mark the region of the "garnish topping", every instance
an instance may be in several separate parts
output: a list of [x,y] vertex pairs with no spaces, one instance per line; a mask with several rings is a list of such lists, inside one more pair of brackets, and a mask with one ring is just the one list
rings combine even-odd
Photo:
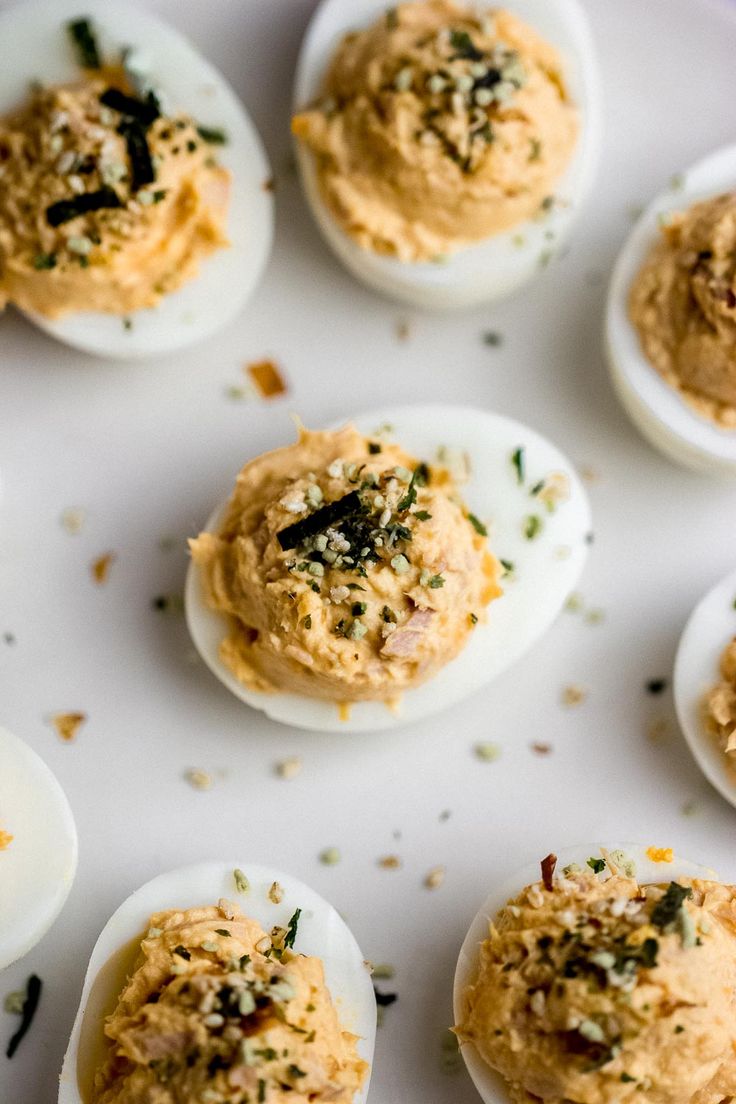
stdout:
[[468,520],[479,535],[484,537],[488,537],[488,531],[486,526],[472,513],[467,513]]
[[111,187],[103,187],[96,191],[83,193],[71,199],[58,201],[46,208],[46,219],[50,226],[57,227],[76,218],[81,215],[104,209],[113,209],[122,207],[122,203],[116,192]]
[[222,128],[215,128],[199,125],[197,128],[198,133],[205,142],[212,145],[223,145],[228,143],[228,135]]
[[558,857],[553,853],[549,853],[541,862],[541,871],[543,884],[548,891],[552,891],[554,883],[553,880]]
[[368,512],[363,504],[360,493],[353,491],[316,511],[302,520],[280,531],[277,536],[281,548],[285,550],[297,547],[309,538],[318,534],[325,529],[354,516],[361,516]]
[[298,930],[298,926],[302,910],[297,908],[288,922],[287,931],[283,941],[283,948],[293,949]]
[[523,446],[518,446],[511,455],[511,462],[516,472],[517,481],[520,485],[523,484],[525,477],[525,450]]
[[68,23],[67,28],[70,38],[77,54],[77,60],[81,67],[87,69],[101,69],[101,59],[95,35],[90,20],[86,18],[79,18]]
[[587,864],[595,874],[601,874],[606,868],[606,863],[602,858],[592,857],[587,859]]
[[682,886],[675,882],[670,882],[664,897],[657,903],[652,911],[651,920],[653,925],[664,931],[671,925],[676,923],[684,906],[685,900],[691,899],[693,895],[691,887]]
[[41,979],[36,975],[32,973],[27,982],[25,995],[20,1013],[21,1017],[21,1022],[17,1030],[9,1041],[6,1052],[8,1059],[12,1058],[16,1052],[21,1042],[31,1025],[39,1003],[42,987]]

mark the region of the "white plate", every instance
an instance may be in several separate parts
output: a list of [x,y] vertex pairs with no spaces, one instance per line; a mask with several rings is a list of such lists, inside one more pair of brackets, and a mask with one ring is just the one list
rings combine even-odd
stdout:
[[680,186],[668,189],[652,201],[638,220],[618,257],[609,287],[606,316],[606,342],[611,379],[622,403],[633,422],[650,443],[674,461],[699,471],[728,476],[736,476],[736,430],[722,429],[693,410],[676,390],[663,379],[648,360],[641,346],[638,334],[628,317],[628,297],[633,282],[652,246],[660,235],[659,223],[662,216],[684,210],[694,203],[734,189],[736,185],[736,144],[714,152],[685,171]]
[[706,731],[702,712],[704,696],[720,679],[720,661],[722,653],[736,633],[736,569],[711,589],[695,607],[682,634],[675,661],[673,691],[678,720],[693,756],[706,777],[728,802],[736,807],[736,776],[729,776],[727,761],[715,738]]
[[[480,946],[487,938],[490,924],[504,905],[525,887],[540,880],[540,861],[527,865],[491,892],[474,918],[460,950],[454,979],[453,1008],[455,1023],[459,1024],[464,1019],[464,992],[477,973]],[[672,862],[655,863],[645,855],[647,848],[640,844],[595,843],[565,849],[557,853],[557,871],[574,862],[584,867],[588,857],[600,855],[602,846],[608,851],[621,850],[636,862],[636,877],[641,884],[662,883],[685,877],[718,880],[716,872],[701,865],[684,860],[675,855]],[[473,1044],[468,1042],[462,1044],[460,1050],[469,1073],[482,1099],[488,1104],[505,1104],[509,1099],[508,1085],[504,1078],[484,1061]]]
[[[81,1104],[87,1097],[77,1081],[87,1082],[106,1053],[103,1019],[113,1010],[151,916],[155,912],[173,908],[185,909],[215,904],[223,897],[237,903],[244,914],[259,922],[267,933],[276,925],[285,927],[296,908],[301,908],[295,952],[323,959],[326,983],[344,1028],[360,1037],[357,1048],[360,1055],[370,1066],[363,1088],[355,1097],[355,1104],[364,1104],[368,1093],[376,1027],[376,1004],[370,975],[357,942],[337,911],[313,890],[294,877],[241,858],[230,862],[209,862],[183,867],[157,876],[128,897],[105,925],[92,952],[60,1079],[58,1104]],[[235,893],[233,869],[242,868],[251,886],[246,894]],[[276,880],[284,891],[280,905],[269,901],[268,890]]]
[[80,74],[66,30],[67,21],[82,16],[92,18],[103,57],[118,56],[122,47],[140,45],[151,60],[151,82],[161,89],[174,110],[183,110],[203,125],[224,129],[229,139],[227,144],[212,149],[233,178],[226,230],[231,245],[203,259],[198,274],[180,289],[164,297],[156,308],[132,313],[133,328],[126,329],[120,316],[97,313],[72,314],[55,321],[30,312],[29,319],[56,339],[97,356],[125,359],[153,357],[202,341],[234,319],[256,287],[270,253],[273,224],[273,199],[264,186],[271,173],[260,138],[244,108],[220,73],[194,49],[178,31],[145,10],[109,0],[34,0],[0,12],[0,40],[6,43],[5,59],[0,71],[0,115],[26,98],[29,81],[38,78],[51,85],[79,79]]
[[[527,651],[553,622],[578,580],[585,561],[591,520],[586,494],[568,459],[540,434],[509,418],[470,407],[439,406],[393,407],[369,412],[352,419],[359,430],[368,436],[387,423],[394,428],[391,437],[417,458],[433,462],[441,445],[469,452],[472,468],[470,480],[461,489],[468,506],[482,521],[489,521],[489,545],[496,556],[515,563],[514,578],[502,580],[504,595],[489,605],[487,623],[479,622],[462,652],[422,686],[405,693],[398,711],[391,711],[382,702],[366,701],[352,703],[348,720],[341,720],[336,704],[286,693],[263,694],[246,688],[219,659],[219,647],[228,630],[228,619],[204,605],[198,567],[190,563],[185,590],[187,622],[195,645],[208,666],[237,697],[273,719],[296,727],[321,731],[358,732],[396,728],[443,711],[486,685]],[[528,486],[553,471],[564,471],[570,479],[571,498],[550,515],[529,494]],[[518,485],[509,457],[518,445],[526,449],[527,489]],[[522,518],[534,512],[543,516],[544,528],[536,541],[523,538]],[[207,531],[215,531],[225,508],[221,503],[206,524]]]
[[65,904],[73,883],[77,866],[77,835],[73,816],[64,792],[49,768],[31,748],[4,728],[0,728],[0,828],[14,836],[8,848],[0,852],[0,970],[18,960],[35,946],[47,932]]
[[[547,218],[519,223],[510,230],[452,255],[445,263],[407,263],[361,248],[344,232],[325,205],[320,194],[314,157],[304,144],[296,140],[296,153],[305,193],[313,215],[328,244],[353,275],[377,291],[416,306],[437,309],[463,308],[501,298],[518,288],[540,270],[542,257],[560,250],[592,184],[598,162],[602,127],[599,81],[594,45],[586,14],[577,0],[511,0],[503,7],[529,23],[560,52],[569,93],[580,112],[582,127],[569,169],[555,185],[555,194],[568,205],[557,204]],[[371,25],[387,8],[386,0],[323,0],[311,21],[299,56],[294,91],[294,111],[301,111],[318,97],[329,62],[345,33]],[[522,232],[526,240],[524,247],[515,246],[513,239]]]

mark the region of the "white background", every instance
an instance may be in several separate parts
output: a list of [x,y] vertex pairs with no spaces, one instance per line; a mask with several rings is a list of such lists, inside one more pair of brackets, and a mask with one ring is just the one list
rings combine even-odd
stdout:
[[[568,253],[513,302],[448,319],[407,312],[363,290],[339,268],[318,237],[288,166],[290,78],[313,0],[160,0],[154,7],[176,22],[229,77],[262,131],[278,181],[276,247],[266,278],[242,318],[200,350],[138,366],[100,364],[51,342],[12,313],[0,320],[0,473],[0,631],[16,634],[15,647],[0,642],[0,720],[36,748],[56,772],[71,799],[80,832],[80,870],[69,904],[50,934],[29,956],[0,975],[0,990],[14,989],[34,970],[46,983],[38,1019],[11,1064],[0,1056],[1,1104],[50,1104],[90,949],[107,916],[136,885],[170,866],[238,853],[291,870],[329,898],[346,916],[368,958],[396,965],[398,998],[379,1037],[371,1099],[378,1104],[468,1104],[478,1098],[464,1074],[448,1077],[439,1070],[439,1040],[451,1017],[451,979],[459,944],[491,882],[552,848],[608,836],[670,846],[735,878],[734,812],[702,779],[675,729],[670,696],[647,697],[643,682],[669,673],[679,633],[696,599],[734,564],[736,490],[678,470],[649,450],[631,428],[612,396],[600,350],[606,276],[630,222],[629,210],[663,188],[674,173],[734,135],[731,99],[736,11],[724,0],[587,0],[603,68],[606,134],[600,177]],[[392,400],[474,403],[528,421],[601,476],[591,487],[597,537],[580,591],[607,619],[595,627],[565,613],[545,640],[491,688],[431,722],[387,736],[323,737],[286,730],[244,707],[191,657],[184,619],[151,611],[154,595],[181,590],[186,564],[183,537],[196,531],[246,458],[290,438],[290,410],[314,426]],[[272,405],[232,403],[224,390],[239,381],[242,362],[274,355],[291,381],[290,395]],[[49,712],[67,709],[90,714],[74,745],[63,745],[44,719]],[[109,549],[118,555],[106,587],[92,585],[88,563]],[[61,511],[73,505],[88,511],[84,533],[72,537],[58,524]],[[289,783],[273,776],[273,763],[289,754],[303,757],[303,774]],[[587,702],[572,711],[560,705],[561,688],[572,681],[589,687]],[[181,778],[189,766],[218,775],[211,792],[195,792]],[[471,750],[478,739],[498,741],[503,753],[495,763],[479,763]],[[647,728],[661,715],[670,719],[670,737],[658,745],[646,740]],[[447,882],[433,893],[421,886],[427,869],[445,863]],[[342,848],[342,864],[324,868],[316,856],[330,844]],[[375,859],[390,852],[402,856],[400,871],[380,870]],[[157,544],[167,534],[182,538],[178,552],[162,553]],[[482,345],[485,328],[505,335],[501,349]],[[550,756],[533,755],[531,741],[550,742]],[[0,1011],[3,1044],[16,1021]],[[397,340],[396,325],[411,320],[410,340]]]

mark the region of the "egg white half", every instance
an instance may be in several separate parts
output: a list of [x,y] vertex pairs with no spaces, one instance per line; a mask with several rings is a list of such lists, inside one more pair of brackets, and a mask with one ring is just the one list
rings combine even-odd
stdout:
[[659,222],[663,216],[684,210],[694,203],[736,189],[736,148],[735,144],[719,150],[687,169],[677,183],[652,201],[636,223],[618,257],[609,287],[606,314],[606,342],[611,378],[622,404],[636,426],[649,442],[672,460],[689,468],[715,475],[736,477],[736,430],[722,429],[693,410],[676,390],[663,379],[647,359],[636,331],[628,316],[628,298],[632,284],[650,249],[660,235]]
[[[505,593],[488,607],[488,619],[475,627],[463,651],[425,684],[406,692],[396,712],[377,701],[352,703],[349,718],[341,721],[337,704],[282,692],[267,694],[252,691],[239,682],[219,658],[219,647],[228,630],[228,619],[204,605],[199,568],[190,563],[185,590],[186,617],[190,632],[200,655],[225,686],[247,704],[292,727],[345,733],[394,729],[439,713],[480,689],[524,654],[552,623],[579,579],[586,557],[591,520],[587,496],[570,462],[555,446],[533,430],[509,418],[468,407],[429,405],[386,408],[369,412],[352,419],[359,430],[369,436],[385,425],[393,427],[390,436],[411,454],[432,464],[440,446],[467,452],[472,467],[469,481],[460,488],[470,510],[489,527],[489,546],[496,556],[514,563],[513,576],[500,581]],[[534,483],[554,471],[564,472],[570,480],[570,498],[549,515],[528,490]],[[527,486],[519,486],[510,457],[519,445],[525,448]],[[523,537],[523,518],[536,513],[544,520],[541,534],[533,541]],[[221,504],[205,526],[210,532],[216,529],[225,506]]]
[[[104,1018],[113,1010],[153,913],[167,909],[185,909],[215,904],[222,898],[230,899],[269,933],[276,924],[285,928],[297,907],[302,910],[294,949],[297,953],[321,958],[324,965],[326,983],[344,1028],[359,1036],[358,1053],[370,1066],[362,1091],[355,1096],[355,1104],[364,1104],[368,1093],[376,1030],[376,1004],[370,975],[357,942],[339,913],[315,891],[294,877],[264,865],[252,863],[241,857],[231,862],[207,862],[171,870],[144,884],[125,900],[105,925],[92,951],[60,1078],[58,1104],[82,1104],[86,1098],[84,1088],[106,1051],[103,1029]],[[236,893],[232,871],[239,867],[250,881],[247,893]],[[283,890],[283,899],[277,906],[269,899],[268,890],[277,881]]]
[[[455,972],[453,995],[453,1012],[456,1024],[464,1018],[464,996],[466,988],[476,975],[479,961],[480,944],[488,938],[489,926],[503,906],[525,887],[540,880],[540,861],[529,864],[507,879],[491,892],[474,918],[461,948]],[[584,867],[588,857],[599,857],[602,847],[609,851],[620,849],[636,863],[636,877],[641,884],[664,883],[684,877],[718,880],[718,876],[714,870],[674,856],[672,862],[653,862],[646,854],[645,845],[626,843],[593,843],[564,849],[558,852],[557,871],[574,862]],[[460,1050],[471,1078],[482,1099],[488,1104],[505,1104],[509,1099],[508,1085],[504,1078],[484,1061],[473,1044],[468,1042],[461,1045]]]
[[[390,297],[420,307],[435,309],[458,309],[501,298],[528,282],[563,245],[593,181],[598,161],[602,129],[599,78],[593,41],[586,14],[578,0],[510,0],[502,6],[530,24],[561,53],[568,92],[580,113],[581,130],[569,169],[553,188],[560,201],[544,218],[522,222],[505,232],[453,254],[444,263],[420,262],[408,263],[361,248],[338,224],[320,195],[314,156],[300,141],[295,142],[300,173],[308,204],[325,240],[351,273],[370,287]],[[386,0],[323,0],[311,21],[299,57],[294,88],[294,111],[301,111],[318,97],[326,70],[345,33],[369,26],[386,11]],[[524,235],[524,245],[513,244],[518,234]]]
[[14,837],[7,849],[0,852],[0,970],[10,965],[31,950],[47,932],[60,912],[72,887],[77,867],[77,833],[72,813],[63,790],[49,768],[29,746],[4,728],[0,728],[0,828]]
[[725,648],[736,634],[736,569],[711,589],[694,608],[681,637],[675,661],[673,686],[676,711],[680,725],[694,758],[708,780],[732,806],[736,806],[736,776],[729,773],[728,763],[715,738],[706,731],[703,713],[704,696],[720,679],[720,659]]
[[180,33],[149,12],[112,0],[33,0],[0,12],[0,40],[7,46],[0,74],[0,115],[20,104],[27,95],[29,83],[34,79],[50,84],[79,80],[81,75],[65,28],[68,21],[78,17],[92,18],[103,57],[117,59],[123,46],[139,47],[151,61],[151,83],[162,91],[172,110],[183,110],[203,125],[225,130],[228,144],[215,146],[212,151],[233,176],[226,231],[231,245],[203,259],[198,274],[180,289],[164,297],[156,308],[131,313],[132,327],[126,328],[120,316],[101,313],[78,313],[54,321],[32,312],[27,315],[34,324],[64,343],[101,357],[128,359],[158,356],[200,342],[227,324],[239,312],[258,283],[270,252],[273,228],[273,197],[264,186],[271,175],[264,148],[250,117],[224,78]]

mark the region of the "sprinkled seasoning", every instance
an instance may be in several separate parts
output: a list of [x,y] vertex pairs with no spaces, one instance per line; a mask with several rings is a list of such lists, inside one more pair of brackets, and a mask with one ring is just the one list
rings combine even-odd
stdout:
[[442,866],[438,866],[431,869],[426,875],[424,879],[424,886],[428,889],[433,890],[441,887],[444,882],[446,875],[446,869]]
[[563,688],[561,696],[562,703],[566,706],[571,707],[581,704],[587,698],[587,689],[576,684],[570,684]]
[[491,762],[496,760],[500,757],[501,749],[497,743],[489,742],[480,742],[475,745],[474,750],[475,757],[484,762]]
[[543,884],[548,891],[552,891],[554,884],[554,874],[557,862],[557,856],[553,853],[549,853],[540,863]]
[[94,582],[99,585],[103,585],[108,579],[110,569],[116,558],[115,553],[109,552],[96,558],[92,563],[90,568]]
[[395,855],[390,855],[379,858],[377,861],[377,865],[383,869],[392,870],[399,869],[401,866],[401,861],[399,857]]
[[0,852],[8,849],[13,841],[14,837],[12,834],[0,828]]
[[289,949],[293,949],[297,934],[299,922],[302,910],[297,908],[288,922],[287,931],[283,941],[284,948]]
[[197,132],[204,142],[210,145],[226,145],[229,140],[227,133],[224,129],[215,127],[210,127],[202,125],[197,125]]
[[184,771],[184,779],[195,789],[201,791],[206,791],[212,788],[213,782],[212,775],[208,772],[201,769],[193,768]]
[[651,695],[656,696],[662,694],[667,688],[668,684],[668,680],[664,678],[649,679],[645,685],[646,692]]
[[338,848],[334,847],[328,847],[321,852],[319,856],[319,861],[325,865],[335,865],[339,863],[341,859],[341,854]]
[[244,370],[256,389],[260,397],[266,399],[276,398],[287,393],[288,388],[283,374],[275,362],[269,359],[260,360],[246,365]]
[[87,714],[82,712],[67,712],[53,714],[50,719],[51,723],[56,730],[60,738],[66,742],[71,742],[75,739],[79,729],[87,720]]
[[59,201],[49,206],[46,210],[46,219],[50,226],[57,227],[82,215],[104,209],[115,209],[123,206],[118,194],[111,187],[104,187],[94,192],[86,192],[71,199]]
[[33,268],[38,271],[45,270],[50,270],[56,267],[57,261],[56,255],[53,253],[37,253],[33,259]]
[[482,336],[483,344],[490,347],[499,347],[503,342],[503,336],[496,331],[485,331]]
[[39,1004],[42,988],[41,979],[33,973],[28,979],[21,1011],[21,1023],[9,1042],[6,1052],[8,1059],[12,1059],[24,1037],[30,1028]]
[[276,774],[281,778],[289,780],[297,776],[302,771],[302,760],[298,757],[290,757],[277,763],[275,767]]
[[511,455],[511,463],[516,472],[517,484],[524,484],[526,463],[525,460],[525,450],[523,446],[518,446]]
[[467,517],[473,528],[480,536],[487,537],[488,533],[487,527],[478,519],[476,515],[472,513],[468,513]]
[[248,892],[250,885],[249,880],[241,869],[235,868],[233,871],[233,875],[236,891],[239,893],[244,893]]
[[268,891],[268,897],[272,904],[280,904],[283,899],[284,893],[283,889],[278,882],[273,882]]
[[537,515],[528,515],[523,522],[523,533],[526,539],[531,541],[537,538],[543,529],[543,523],[541,518]]

